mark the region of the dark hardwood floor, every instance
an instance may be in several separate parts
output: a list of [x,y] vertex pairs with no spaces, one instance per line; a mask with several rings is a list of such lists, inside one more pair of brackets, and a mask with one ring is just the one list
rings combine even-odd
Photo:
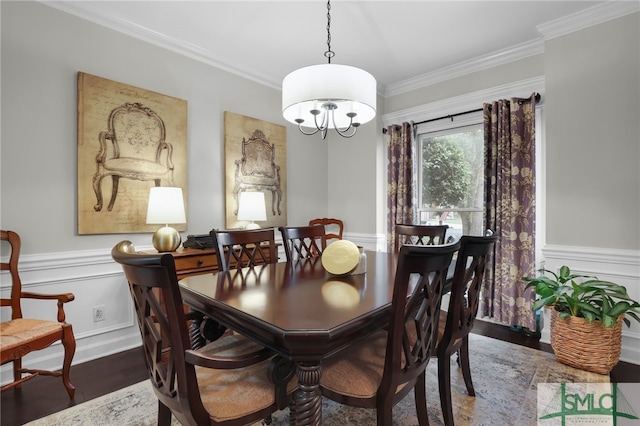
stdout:
[[95,360],[72,366],[70,376],[72,382],[76,389],[74,400],[69,398],[60,378],[48,377],[37,377],[23,384],[21,390],[10,389],[1,393],[0,418],[0,425],[7,426],[22,425],[33,420],[41,418],[53,413],[98,397],[139,382],[148,379],[147,370],[144,363],[144,353],[140,347]]
[[[59,378],[39,377],[24,384],[20,390],[9,389],[1,394],[0,419],[2,425],[11,426],[20,425],[101,396],[144,380],[148,378],[141,347],[130,350],[85,363],[74,365],[71,370],[71,379],[77,389],[74,399],[70,400]],[[477,320],[473,332],[482,335],[552,353],[550,345],[542,343],[537,339],[512,330],[508,327]],[[611,373],[612,382],[640,383],[640,366],[624,362],[620,362]]]

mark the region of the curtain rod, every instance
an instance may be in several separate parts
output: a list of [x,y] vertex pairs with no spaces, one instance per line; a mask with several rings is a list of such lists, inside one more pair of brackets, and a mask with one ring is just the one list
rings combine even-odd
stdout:
[[[413,123],[414,127],[416,125],[427,123],[444,119],[451,119],[453,122],[453,118],[459,116],[477,112],[483,111],[483,108],[476,109],[448,115],[422,121]],[[535,93],[535,103],[539,102],[541,97],[539,93]],[[521,98],[519,101],[520,104],[524,102],[528,102],[531,98]],[[387,132],[387,128],[383,128],[382,130],[385,135]]]

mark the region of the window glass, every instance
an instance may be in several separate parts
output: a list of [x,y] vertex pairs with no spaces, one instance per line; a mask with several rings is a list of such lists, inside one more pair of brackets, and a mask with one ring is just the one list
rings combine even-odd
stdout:
[[483,235],[483,215],[484,183],[483,179],[484,153],[483,128],[482,124],[473,125],[419,134],[417,139],[420,156],[419,179],[419,218],[420,224],[436,225],[445,224],[452,228],[446,235]]

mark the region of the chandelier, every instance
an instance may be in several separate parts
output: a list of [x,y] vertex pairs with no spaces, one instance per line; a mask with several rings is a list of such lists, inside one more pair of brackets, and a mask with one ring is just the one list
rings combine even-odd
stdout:
[[359,126],[375,118],[377,89],[375,78],[368,72],[352,66],[332,64],[331,59],[336,55],[331,49],[331,34],[330,29],[331,19],[330,10],[330,0],[327,3],[327,42],[328,50],[323,53],[327,60],[327,64],[309,66],[293,71],[284,78],[282,85],[282,101],[283,115],[286,120],[297,125],[302,134],[311,135],[320,132],[322,139],[326,138],[328,129],[335,129],[339,135],[348,138],[355,134]]

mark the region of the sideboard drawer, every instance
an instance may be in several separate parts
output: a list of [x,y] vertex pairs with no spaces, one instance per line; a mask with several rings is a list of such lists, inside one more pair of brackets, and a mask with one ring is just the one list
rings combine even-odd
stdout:
[[179,279],[192,275],[216,272],[217,270],[217,257],[214,249],[189,249],[179,248],[176,252],[172,252],[175,261],[176,271]]
[[202,268],[214,268],[217,266],[217,262],[216,255],[211,253],[207,254],[203,253],[201,256],[175,257],[176,270],[181,272],[185,270],[192,270]]
[[214,248],[199,249],[179,247],[176,251],[170,253],[174,258],[176,269],[176,273],[179,280],[188,276],[209,273],[213,273],[218,271],[218,265],[216,251]]

